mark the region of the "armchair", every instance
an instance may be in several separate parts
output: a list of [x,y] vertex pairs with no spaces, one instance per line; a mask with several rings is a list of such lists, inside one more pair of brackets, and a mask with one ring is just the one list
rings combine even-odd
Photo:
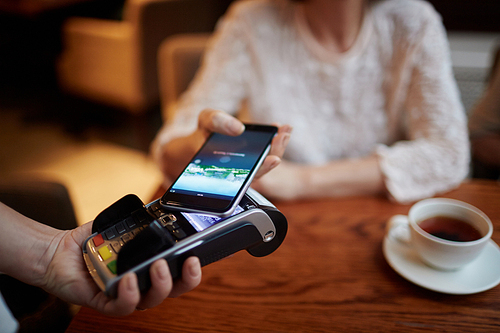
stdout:
[[172,36],[164,40],[161,44],[158,51],[158,68],[159,80],[160,98],[163,120],[167,122],[172,120],[174,116],[176,103],[181,94],[186,90],[194,77],[199,67],[204,52],[210,37],[210,33],[199,33],[197,34],[181,34]]
[[[182,94],[189,86],[201,64],[203,55],[210,40],[211,33],[188,33],[186,34],[177,34],[165,39],[161,44],[158,51],[158,66],[160,97],[163,121],[166,123],[172,121],[176,112],[176,105],[177,101]],[[242,121],[251,121],[245,100],[238,111],[237,116]]]
[[76,96],[125,110],[133,114],[141,114],[159,103],[159,93],[157,71],[157,53],[160,43],[167,37],[178,33],[208,32],[212,31],[217,21],[230,4],[231,0],[127,0],[125,3],[123,20],[119,21],[78,17],[69,18],[63,25],[63,50],[57,65],[58,82],[63,91]]

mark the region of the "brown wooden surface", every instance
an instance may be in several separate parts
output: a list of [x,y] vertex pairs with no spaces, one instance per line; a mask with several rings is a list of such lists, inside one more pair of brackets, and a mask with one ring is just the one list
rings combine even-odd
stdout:
[[[457,296],[438,293],[421,288],[407,281],[392,270],[383,257],[382,243],[386,221],[394,214],[406,214],[411,206],[395,204],[382,197],[359,197],[346,199],[275,203],[289,221],[289,232],[283,244],[275,253],[263,258],[254,258],[246,252],[237,253],[234,257],[203,267],[203,281],[195,290],[176,299],[167,299],[161,306],[120,318],[108,317],[83,307],[72,322],[67,332],[195,332],[206,331],[229,332],[272,332],[391,331],[449,331],[500,332],[500,286],[478,294]],[[478,207],[490,217],[494,225],[493,240],[500,245],[500,186],[496,182],[474,181],[462,184],[458,189],[441,196],[462,200]]]

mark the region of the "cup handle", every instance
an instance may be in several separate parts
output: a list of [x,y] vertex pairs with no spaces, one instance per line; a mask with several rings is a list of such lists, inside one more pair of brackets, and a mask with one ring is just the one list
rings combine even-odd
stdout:
[[411,244],[411,234],[410,232],[408,216],[404,215],[393,215],[389,220],[386,226],[386,233],[389,238],[396,240],[404,244],[409,245]]

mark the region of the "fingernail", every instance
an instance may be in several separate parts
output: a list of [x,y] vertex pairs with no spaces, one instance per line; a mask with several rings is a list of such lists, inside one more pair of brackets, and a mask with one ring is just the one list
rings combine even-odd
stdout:
[[274,160],[270,166],[270,169],[274,169],[275,168],[281,163],[281,159],[276,159],[275,162]]
[[239,134],[243,132],[244,130],[244,125],[239,121],[233,118],[227,123],[227,125],[229,130],[234,133]]
[[197,276],[201,275],[201,269],[198,263],[198,261],[194,262],[193,261],[189,267],[189,274],[193,277],[199,277]]
[[239,134],[244,130],[244,125],[238,120],[232,116],[228,114],[222,113],[220,113],[221,119],[223,122],[224,126],[230,133]]
[[293,127],[289,125],[285,125],[287,126],[284,126],[284,132],[286,133],[290,133],[288,134],[292,133],[293,129]]
[[169,272],[168,267],[165,263],[165,265],[157,265],[156,268],[156,272],[158,276],[161,280],[166,280],[169,276]]
[[282,140],[282,144],[283,146],[287,146],[289,142],[290,138],[291,137],[289,133],[288,133],[284,135]]
[[137,278],[135,274],[133,273],[129,273],[126,278],[127,278],[127,289],[130,291],[134,291],[137,287]]

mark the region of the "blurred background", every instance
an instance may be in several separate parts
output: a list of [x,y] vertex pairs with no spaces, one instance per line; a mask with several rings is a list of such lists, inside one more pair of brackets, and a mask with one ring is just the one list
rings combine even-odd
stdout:
[[[66,188],[78,224],[91,220],[104,208],[127,193],[135,193],[147,203],[161,182],[161,176],[148,154],[149,145],[160,125],[162,96],[158,78],[158,52],[161,42],[172,36],[185,33],[209,33],[230,4],[231,0],[0,0],[0,187],[4,189],[4,195],[21,190],[44,192],[39,181],[61,184]],[[477,1],[433,1],[433,5],[441,14],[449,35],[454,70],[466,109],[470,110],[483,91],[495,49],[500,44],[500,2],[495,0]],[[43,194],[38,193],[33,197],[18,195],[19,200],[24,203]]]
[[[195,71],[207,37],[232,1],[228,0],[0,0],[0,200],[27,216],[59,228],[71,228],[91,220],[104,208],[128,193],[135,193],[145,202],[151,201],[163,179],[148,153],[150,143],[162,122],[162,109],[167,110],[186,86]],[[484,90],[496,50],[500,44],[500,1],[431,0],[442,17],[449,36],[454,73],[458,82],[465,108],[469,112]],[[35,288],[0,274],[0,289],[10,308],[21,324],[21,332],[64,332],[76,309]],[[181,34],[196,34],[193,38],[175,39]]]
[[[161,123],[160,100],[157,74],[157,52],[161,42],[166,38],[181,33],[211,32],[231,1],[225,0],[0,0],[0,201],[13,201],[12,206],[20,210],[31,201],[42,196],[61,197],[53,183],[65,186],[79,225],[91,220],[103,209],[127,193],[135,193],[145,202],[149,202],[163,180],[148,154],[149,145]],[[48,182],[51,186],[40,186],[40,182]]]

